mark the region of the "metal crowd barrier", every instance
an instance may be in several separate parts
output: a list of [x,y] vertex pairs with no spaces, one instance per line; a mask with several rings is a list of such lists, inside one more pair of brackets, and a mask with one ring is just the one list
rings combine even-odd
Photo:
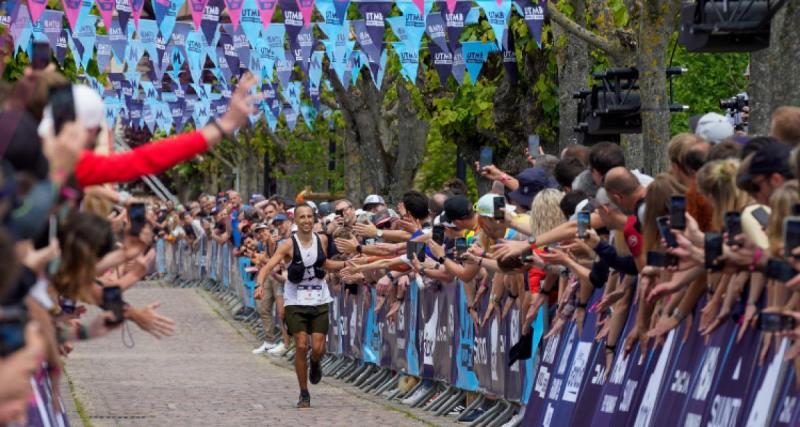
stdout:
[[[785,339],[770,348],[766,364],[757,364],[762,332],[750,329],[738,344],[734,342],[740,325],[730,321],[713,333],[707,341],[697,333],[700,311],[669,334],[663,344],[643,351],[637,344],[629,355],[622,354],[622,339],[616,348],[610,372],[606,372],[606,342],[595,342],[597,313],[587,312],[581,334],[573,321],[549,340],[541,340],[547,328],[548,308],[543,308],[534,323],[531,358],[509,365],[508,350],[520,340],[520,312],[518,300],[505,317],[496,316],[476,331],[468,311],[464,286],[458,281],[438,287],[424,287],[413,281],[394,322],[387,319],[388,301],[376,313],[376,290],[361,285],[353,295],[346,288],[332,289],[331,319],[328,340],[328,355],[323,363],[323,373],[349,382],[368,392],[440,415],[452,415],[477,426],[524,425],[562,426],[603,425],[668,426],[783,426],[800,425],[800,388],[794,364],[783,360],[789,344]],[[244,312],[242,320],[258,330],[261,322],[253,309],[254,275],[246,272],[250,259],[233,257],[229,243],[200,242],[194,247],[160,241],[156,244],[158,271],[188,286],[201,284],[214,293],[235,312]],[[396,387],[404,375],[419,379],[408,391]],[[633,305],[622,338],[633,325],[636,309]],[[487,294],[481,299],[479,313],[483,315],[489,302]],[[589,307],[603,295],[601,288],[590,298]]]

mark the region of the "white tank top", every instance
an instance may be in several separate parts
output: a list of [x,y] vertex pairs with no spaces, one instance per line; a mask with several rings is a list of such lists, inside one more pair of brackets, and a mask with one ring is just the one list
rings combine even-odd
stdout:
[[328,286],[324,278],[320,279],[315,277],[313,267],[317,259],[319,240],[317,235],[313,233],[313,241],[309,248],[304,247],[295,234],[291,238],[297,243],[303,263],[306,268],[302,281],[298,285],[287,280],[284,285],[284,305],[289,306],[293,305],[300,306],[312,306],[326,304],[333,300],[330,294]]

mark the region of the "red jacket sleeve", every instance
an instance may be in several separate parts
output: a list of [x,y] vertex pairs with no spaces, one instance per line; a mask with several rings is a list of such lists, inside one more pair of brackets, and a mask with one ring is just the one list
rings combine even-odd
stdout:
[[190,159],[208,150],[208,144],[200,131],[186,133],[154,143],[145,144],[130,151],[106,156],[96,154],[88,149],[83,152],[76,166],[75,176],[81,188],[99,184],[131,181],[146,175],[157,174],[177,164]]

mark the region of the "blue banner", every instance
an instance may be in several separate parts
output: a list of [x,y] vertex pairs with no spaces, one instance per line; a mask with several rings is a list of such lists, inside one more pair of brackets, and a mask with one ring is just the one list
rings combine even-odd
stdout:
[[194,82],[199,84],[201,81],[202,70],[205,62],[205,44],[203,39],[204,37],[202,33],[197,31],[191,31],[187,36],[186,44],[187,62],[192,79]]
[[494,0],[481,0],[477,4],[483,9],[489,23],[493,30],[496,42],[499,50],[503,50],[507,49],[507,30],[510,18],[512,4],[511,0],[500,3]]
[[[473,84],[477,83],[477,79],[489,53],[495,50],[493,45],[488,42],[472,41],[462,42],[462,53],[464,62]],[[454,61],[454,68],[455,66],[455,59]]]

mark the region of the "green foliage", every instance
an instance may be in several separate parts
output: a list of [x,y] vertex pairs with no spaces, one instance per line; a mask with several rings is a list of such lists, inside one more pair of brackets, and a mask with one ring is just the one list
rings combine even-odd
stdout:
[[688,118],[693,115],[701,115],[708,112],[722,112],[719,106],[719,100],[730,97],[747,90],[747,80],[743,75],[749,61],[749,55],[745,53],[691,53],[681,46],[678,45],[672,65],[679,65],[687,68],[689,73],[673,78],[673,102],[680,104],[687,105],[691,108],[688,113],[677,113],[671,115],[670,129],[672,134],[689,131]]

